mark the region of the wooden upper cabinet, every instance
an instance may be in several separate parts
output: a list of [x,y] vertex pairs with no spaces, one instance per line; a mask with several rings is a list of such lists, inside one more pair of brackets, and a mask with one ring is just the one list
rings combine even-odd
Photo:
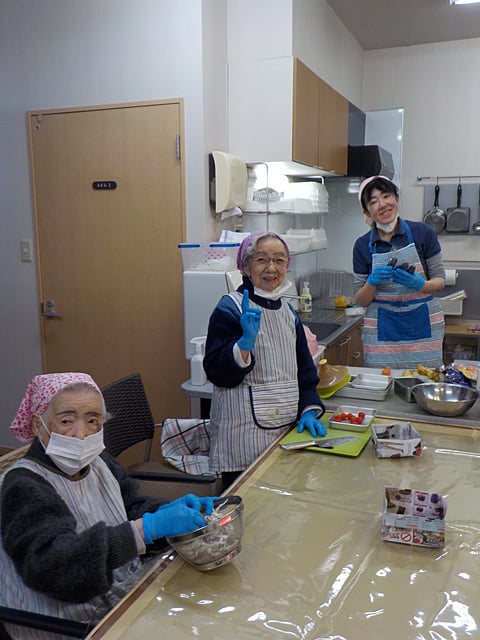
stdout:
[[319,78],[319,117],[318,140],[318,166],[343,174],[347,174],[348,158],[348,101],[340,94]]
[[294,69],[293,112],[292,145],[292,160],[314,166],[318,166],[319,115],[319,90],[318,77],[303,63],[296,59]]
[[294,73],[292,148],[292,160],[341,174],[347,174],[348,128],[348,101],[340,94],[322,80],[304,64],[299,60],[295,58]]

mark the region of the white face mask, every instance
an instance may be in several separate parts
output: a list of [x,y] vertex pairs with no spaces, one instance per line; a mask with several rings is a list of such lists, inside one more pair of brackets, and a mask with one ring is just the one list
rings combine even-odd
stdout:
[[93,461],[105,448],[103,440],[103,428],[99,431],[83,439],[63,435],[49,431],[42,417],[43,416],[39,416],[42,424],[50,437],[45,452],[62,471],[68,475],[74,475]]
[[291,282],[286,280],[282,284],[272,291],[266,291],[254,286],[254,294],[266,299],[277,300],[291,288]]
[[378,222],[375,223],[377,228],[381,230],[386,233],[388,233],[392,232],[395,227],[398,218],[398,214],[397,214],[392,222],[391,222],[387,224],[382,224]]

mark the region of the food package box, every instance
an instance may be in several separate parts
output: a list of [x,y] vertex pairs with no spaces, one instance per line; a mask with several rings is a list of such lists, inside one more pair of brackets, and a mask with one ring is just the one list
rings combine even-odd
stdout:
[[391,487],[385,487],[384,509],[382,519],[381,538],[386,541],[424,547],[441,548],[445,547],[445,526],[447,506],[445,499],[437,493],[408,489],[402,489]]
[[374,424],[372,427],[372,439],[376,456],[380,458],[404,457],[413,456],[420,456],[422,452],[422,447],[421,436],[411,424],[410,422],[402,422],[391,424]]

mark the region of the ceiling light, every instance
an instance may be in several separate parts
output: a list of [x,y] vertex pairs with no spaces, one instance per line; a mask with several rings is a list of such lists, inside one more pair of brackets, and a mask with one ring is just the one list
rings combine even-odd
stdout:
[[475,4],[479,4],[480,2],[480,0],[450,0],[450,5],[460,5]]

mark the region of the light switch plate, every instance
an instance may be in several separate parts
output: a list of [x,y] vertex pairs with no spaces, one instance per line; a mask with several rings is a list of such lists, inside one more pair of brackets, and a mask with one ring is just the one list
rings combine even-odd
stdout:
[[27,239],[25,240],[20,240],[20,249],[21,261],[24,262],[32,262],[32,245],[31,240]]

